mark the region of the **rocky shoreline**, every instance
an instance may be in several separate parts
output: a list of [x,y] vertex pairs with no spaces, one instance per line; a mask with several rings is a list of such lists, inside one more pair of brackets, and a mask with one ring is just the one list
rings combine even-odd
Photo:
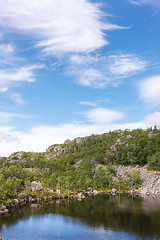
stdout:
[[[130,191],[119,191],[113,188],[111,191],[98,191],[94,189],[90,189],[89,191],[82,191],[71,196],[69,195],[53,195],[52,197],[34,198],[30,196],[28,197],[23,196],[23,198],[15,199],[11,202],[9,207],[18,206],[23,206],[29,203],[29,204],[44,201],[48,201],[56,199],[75,198],[79,200],[85,198],[85,195],[89,195],[89,196],[93,195],[102,194],[102,193],[115,195],[118,194],[129,194],[141,196],[142,198],[146,198],[150,196],[156,197],[160,197],[160,172],[151,170],[148,170],[148,166],[147,165],[142,167],[136,166],[137,167],[125,166],[120,165],[122,166],[116,166],[116,174],[117,178],[122,177],[124,177],[126,172],[130,172],[134,170],[136,170],[140,171],[141,181],[141,187],[138,189],[133,189]],[[8,209],[5,205],[1,204],[0,209],[0,216],[3,215],[10,213]]]
[[[110,194],[114,195],[121,194],[127,194],[135,196],[139,196],[143,198],[148,198],[152,196],[153,198],[158,197],[158,198],[160,197],[160,193],[157,194],[153,193],[146,193],[148,194],[138,191],[118,191],[115,189],[110,190],[112,191],[99,191],[95,190],[91,191],[82,191],[77,194],[73,196],[65,196],[67,195],[49,197],[39,198],[34,198],[30,197],[27,199],[14,199],[11,203],[9,207],[10,208],[16,206],[24,206],[28,204],[38,203],[43,202],[54,200],[70,198],[70,199],[75,198],[78,200],[81,200],[85,198],[87,196],[85,195],[92,196],[99,194]],[[2,204],[0,207],[0,216],[4,215],[9,213],[9,209],[4,205]]]

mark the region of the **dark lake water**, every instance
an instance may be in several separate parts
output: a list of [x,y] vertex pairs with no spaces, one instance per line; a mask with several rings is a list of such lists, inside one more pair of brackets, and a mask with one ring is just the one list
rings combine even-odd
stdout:
[[0,218],[0,232],[3,240],[131,240],[129,239],[138,240],[142,239],[145,240],[160,240],[160,197],[156,198],[150,197],[146,199],[138,199],[133,197],[119,196],[98,195],[93,197],[88,197],[80,201],[74,199],[70,200],[67,199],[63,200],[59,200],[44,204],[33,204],[30,206],[21,207],[10,210],[10,215],[2,216]]

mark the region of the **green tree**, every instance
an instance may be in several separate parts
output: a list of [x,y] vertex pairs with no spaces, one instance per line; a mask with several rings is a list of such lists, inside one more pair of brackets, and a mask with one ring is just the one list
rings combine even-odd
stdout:
[[84,188],[86,189],[92,185],[92,168],[89,160],[82,160],[82,161],[79,166],[76,173],[76,180],[75,185],[76,183],[77,188],[81,189]]
[[160,152],[158,152],[156,153],[150,157],[149,158],[148,162],[150,167],[154,170],[160,171]]
[[108,187],[111,181],[111,175],[108,173],[110,172],[108,172],[101,167],[99,167],[97,171],[96,171],[94,175],[93,180],[94,187],[103,189],[107,187],[107,185]]
[[10,195],[16,195],[17,192],[19,187],[20,187],[21,181],[21,180],[16,177],[10,178],[12,177],[9,177],[6,182],[5,185],[5,189],[7,189],[7,193]]
[[138,170],[133,170],[130,172],[127,171],[125,172],[126,184],[133,188],[135,186],[141,183],[140,171]]

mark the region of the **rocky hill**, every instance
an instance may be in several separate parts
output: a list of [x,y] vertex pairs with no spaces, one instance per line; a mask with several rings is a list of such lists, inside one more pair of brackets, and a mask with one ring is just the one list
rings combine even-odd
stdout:
[[0,158],[0,202],[12,202],[14,198],[31,197],[36,197],[60,194],[72,194],[83,190],[94,189],[100,191],[111,191],[113,188],[116,191],[136,191],[142,193],[160,195],[160,130],[155,128],[146,130],[138,129],[131,131],[127,129],[124,131],[118,130],[107,133],[80,138],[79,137],[71,141],[68,139],[62,144],[56,144],[49,146],[46,152],[39,153],[31,152],[16,152],[12,154],[7,158]]

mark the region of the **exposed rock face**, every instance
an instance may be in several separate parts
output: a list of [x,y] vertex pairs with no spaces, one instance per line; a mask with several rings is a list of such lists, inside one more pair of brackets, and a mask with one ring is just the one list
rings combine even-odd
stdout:
[[85,197],[81,191],[80,193],[78,193],[77,197],[79,198],[77,199],[81,199],[85,198]]
[[10,155],[9,158],[16,158],[20,159],[22,155],[24,152],[22,151],[18,152],[15,152]]
[[46,149],[47,152],[52,151],[53,151],[57,152],[61,150],[62,148],[59,144],[55,144],[50,146],[49,146],[47,150]]
[[148,134],[148,137],[152,137],[154,134],[152,131]]
[[126,138],[129,139],[133,137],[131,135],[127,135]]
[[77,169],[82,161],[83,160],[80,160],[76,161],[76,163],[74,165],[75,168]]
[[93,195],[97,195],[99,192],[98,191],[94,189],[93,192],[92,190]]
[[117,192],[117,191],[114,187],[111,192],[112,194],[116,194]]
[[73,141],[79,144],[80,142],[81,144],[82,138],[78,137],[73,140]]
[[38,191],[42,190],[42,184],[39,182],[33,181],[31,184],[32,191]]
[[137,167],[126,166],[128,167],[123,166],[119,166],[116,168],[117,174],[117,175],[124,176],[126,171],[131,172],[133,170],[139,170],[142,182],[141,187],[142,188],[138,189],[138,192],[140,192],[140,194],[145,194],[149,195],[151,194],[160,195],[160,172],[152,171],[148,170],[147,167],[148,166],[141,167],[137,166]]
[[9,159],[11,163],[17,163],[22,161],[21,158],[24,152],[22,151],[18,152],[16,152],[11,154],[8,159]]
[[19,204],[19,200],[18,199],[14,199],[12,203],[15,205],[18,205]]
[[47,160],[52,160],[52,159],[57,157],[57,154],[53,154],[53,153],[48,152],[44,155],[46,156]]
[[5,205],[1,204],[0,209],[0,215],[3,215],[8,213],[9,211]]
[[19,193],[18,197],[19,195],[19,199],[20,198],[26,197],[28,195],[26,193],[22,192],[20,193]]
[[66,144],[67,144],[71,142],[71,141],[72,140],[68,139],[63,143]]
[[141,170],[141,177],[143,182],[142,183],[142,187],[140,188],[140,192],[143,194],[153,194],[160,195],[160,176],[158,172],[154,171],[147,171],[147,168],[145,167],[144,166]]

